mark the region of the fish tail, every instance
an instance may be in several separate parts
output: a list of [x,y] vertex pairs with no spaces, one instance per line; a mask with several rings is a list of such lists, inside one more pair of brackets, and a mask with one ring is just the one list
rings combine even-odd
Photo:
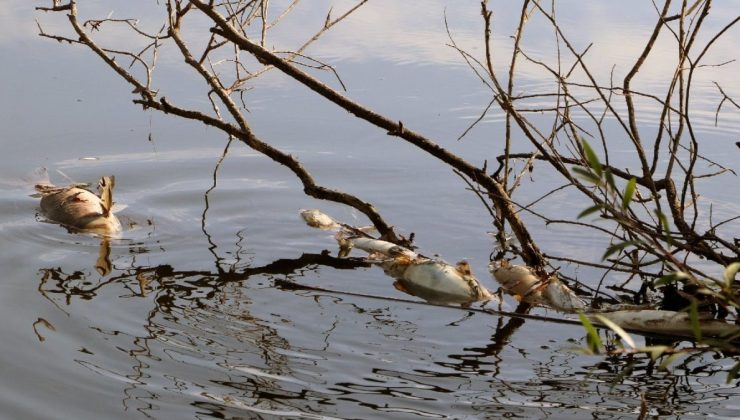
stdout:
[[101,206],[103,210],[103,216],[108,217],[111,211],[113,204],[113,190],[115,183],[115,176],[102,176],[99,182],[99,186],[101,201]]

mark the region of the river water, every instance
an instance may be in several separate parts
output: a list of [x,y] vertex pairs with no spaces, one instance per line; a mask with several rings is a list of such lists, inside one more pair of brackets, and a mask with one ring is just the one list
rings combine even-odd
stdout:
[[[724,379],[736,360],[707,354],[680,359],[663,372],[643,356],[632,360],[582,355],[585,333],[581,326],[501,317],[471,309],[429,305],[396,289],[380,268],[342,266],[318,254],[337,249],[331,234],[306,227],[297,214],[301,208],[320,208],[340,220],[359,225],[368,223],[361,215],[345,207],[308,198],[293,174],[244,146],[203,125],[145,111],[131,104],[131,90],[86,49],[37,37],[36,17],[47,31],[66,31],[65,18],[32,11],[33,2],[14,0],[0,10],[0,146],[0,387],[0,418],[190,418],[635,418],[643,397],[652,416],[735,418],[740,416],[740,390]],[[415,233],[418,248],[452,262],[466,259],[488,288],[497,287],[485,270],[493,247],[491,217],[465,184],[443,164],[340,110],[275,71],[262,76],[247,95],[248,118],[258,136],[298,157],[321,184],[349,192],[373,203],[402,234]],[[500,149],[502,116],[494,112],[460,142],[457,138],[491,100],[484,87],[449,44],[444,25],[445,13],[456,42],[474,54],[482,54],[482,25],[478,2],[371,1],[325,36],[307,53],[335,65],[351,97],[435,139],[472,162],[493,161]],[[634,0],[629,7],[603,2],[561,2],[561,27],[583,47],[593,41],[593,64],[601,78],[629,67],[650,31],[655,14],[651,4]],[[44,176],[41,167],[55,183],[94,182],[102,175],[116,175],[116,201],[128,205],[120,214],[126,228],[121,237],[105,241],[93,236],[71,233],[39,216],[31,185]],[[726,107],[716,128],[714,111],[720,99],[711,80],[739,98],[738,63],[708,68],[697,86],[697,130],[710,145],[705,152],[737,171],[739,113]],[[546,252],[598,260],[605,240],[534,223],[534,237]],[[294,47],[319,27],[333,3],[337,14],[351,3],[311,2],[295,9],[273,40],[279,47]],[[206,107],[199,80],[164,53],[159,87],[187,105]],[[730,176],[706,191],[719,215],[740,215],[738,177]],[[141,1],[114,5],[92,4],[92,12],[119,18],[136,15],[155,23],[160,5]],[[521,5],[494,3],[494,44],[505,52]],[[524,47],[534,55],[550,55],[551,30],[534,22]],[[734,60],[740,33],[732,29],[712,51],[711,64]],[[647,88],[664,86],[667,67],[655,59],[640,74],[639,83]],[[711,26],[716,31],[738,14],[738,1],[714,5]],[[586,206],[561,195],[549,205],[550,210],[571,218]],[[519,198],[526,203],[548,189],[547,176],[536,173]],[[537,89],[537,66],[522,65],[522,90]],[[566,265],[563,269],[589,285],[598,281],[598,272]],[[108,273],[97,268],[106,252],[112,267]],[[647,116],[639,122],[648,130],[656,122]],[[293,284],[317,287],[325,291],[294,288]]]

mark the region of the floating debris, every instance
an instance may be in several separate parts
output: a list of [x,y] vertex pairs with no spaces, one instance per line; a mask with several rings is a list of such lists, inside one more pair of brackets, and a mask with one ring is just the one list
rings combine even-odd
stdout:
[[42,196],[40,204],[42,213],[50,220],[77,230],[107,235],[121,231],[121,225],[114,212],[119,210],[119,208],[114,209],[112,192],[115,182],[114,176],[103,176],[99,182],[100,197],[88,190],[75,185],[67,187],[58,187],[48,183],[38,184],[34,187]]
[[557,310],[565,312],[575,312],[586,308],[586,304],[567,286],[560,281],[555,275],[543,278],[536,275],[528,266],[511,265],[507,260],[499,260],[489,263],[489,270],[493,276],[502,286],[506,292],[517,297],[524,302],[551,307]]

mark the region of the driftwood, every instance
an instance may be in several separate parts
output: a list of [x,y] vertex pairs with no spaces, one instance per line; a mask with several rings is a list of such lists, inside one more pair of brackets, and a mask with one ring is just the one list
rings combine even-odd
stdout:
[[632,331],[665,335],[673,335],[685,338],[694,339],[698,331],[701,336],[725,339],[730,341],[740,339],[740,326],[712,318],[710,314],[703,314],[699,316],[696,325],[693,324],[689,313],[663,310],[638,309],[640,310],[624,310],[608,312],[601,312],[597,314],[589,314],[589,319],[593,322],[604,325],[600,317],[603,317],[624,329]]

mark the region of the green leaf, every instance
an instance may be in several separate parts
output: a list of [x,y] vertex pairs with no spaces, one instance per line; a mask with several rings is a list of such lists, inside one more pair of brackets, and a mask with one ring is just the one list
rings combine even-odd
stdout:
[[599,350],[604,346],[599,336],[597,331],[589,320],[582,311],[578,313],[579,318],[587,333],[587,341],[590,349],[593,353],[598,354]]
[[660,211],[661,210],[656,209],[655,212],[660,222],[661,227],[665,235],[666,235],[668,244],[671,245],[672,243],[672,237],[670,231],[670,227],[668,223],[668,220],[665,214]]
[[601,178],[603,171],[602,165],[601,165],[595,152],[585,140],[586,139],[581,139],[581,143],[588,162],[590,166],[599,178]]
[[621,337],[622,341],[628,345],[631,349],[635,349],[636,345],[634,341],[630,335],[623,329],[618,325],[611,320],[601,315],[597,315],[593,316],[600,322],[612,330]]
[[605,207],[601,204],[596,204],[596,205],[589,207],[578,214],[577,219],[580,219],[591,214],[604,208]]
[[636,187],[636,178],[632,177],[628,182],[625,189],[623,196],[622,203],[622,208],[623,210],[627,209],[634,195]]
[[602,255],[602,260],[605,260],[610,256],[620,251],[629,246],[635,245],[637,243],[633,241],[625,241],[620,243],[619,243],[609,246],[603,256]]
[[668,221],[666,215],[662,212],[660,210],[656,209],[655,211],[656,215],[659,219],[662,230],[667,234],[669,233],[669,228]]
[[654,284],[655,287],[661,287],[667,284],[679,281],[683,281],[689,279],[689,275],[683,272],[674,272],[665,275],[656,280]]
[[606,168],[604,172],[605,176],[605,178],[609,187],[614,191],[618,190],[617,189],[615,181],[613,175],[611,171],[611,168]]
[[696,340],[701,342],[702,336],[701,329],[699,321],[698,308],[698,304],[696,300],[692,298],[689,308],[689,316],[692,329]]
[[574,166],[572,169],[574,173],[575,173],[581,178],[585,180],[594,184],[600,184],[601,180],[597,175],[590,171],[577,166]]
[[737,273],[740,269],[740,262],[734,262],[727,266],[724,272],[724,279],[726,287],[731,287],[735,277]]

